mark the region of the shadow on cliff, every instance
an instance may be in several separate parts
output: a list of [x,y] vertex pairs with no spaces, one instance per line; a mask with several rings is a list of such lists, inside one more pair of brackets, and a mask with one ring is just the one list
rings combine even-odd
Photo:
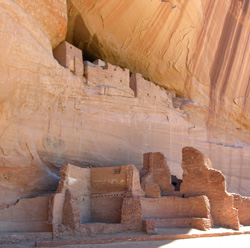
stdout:
[[92,62],[98,58],[102,57],[99,51],[100,44],[99,43],[96,35],[91,34],[83,18],[79,12],[74,6],[71,1],[72,0],[67,0],[68,16],[67,33],[66,37],[66,41],[81,49],[83,51],[83,55],[84,59]]

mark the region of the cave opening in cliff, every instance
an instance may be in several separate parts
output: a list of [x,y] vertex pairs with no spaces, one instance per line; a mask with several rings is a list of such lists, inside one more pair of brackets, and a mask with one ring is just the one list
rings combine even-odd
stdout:
[[74,6],[71,1],[72,0],[67,0],[68,12],[68,19],[67,30],[66,41],[82,50],[83,52],[83,60],[87,60],[91,62],[95,61],[97,59],[101,58],[98,47],[99,47],[98,39],[95,35],[91,35],[91,34],[87,27],[83,18],[76,8]]

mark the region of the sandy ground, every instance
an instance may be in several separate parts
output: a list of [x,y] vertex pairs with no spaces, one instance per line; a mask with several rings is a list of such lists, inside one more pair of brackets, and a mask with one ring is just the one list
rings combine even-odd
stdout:
[[[213,237],[205,238],[207,237],[200,238],[196,238],[176,240],[148,241],[130,242],[130,241],[105,244],[96,244],[76,245],[72,245],[56,246],[61,248],[142,248],[140,247],[147,248],[188,248],[222,248],[226,247],[228,248],[232,247],[237,248],[238,246],[245,247],[250,247],[250,234],[243,234],[239,235],[218,237]],[[178,228],[165,229],[167,228],[157,228],[157,234],[161,235],[172,234],[191,233],[189,234],[198,233],[203,233],[205,232],[196,229]],[[7,244],[9,245],[0,244],[0,248],[31,248],[35,247],[33,242],[27,242],[29,243]],[[112,234],[112,237],[116,237],[133,236],[136,234],[133,232],[127,232],[125,233]],[[221,232],[230,230],[231,229],[218,228],[214,228],[206,232],[212,233]],[[89,239],[96,239],[109,238],[109,235],[98,235],[96,236]],[[142,236],[147,235],[144,233],[137,233],[137,236]],[[242,230],[249,230],[250,227],[241,227]]]
[[249,247],[250,241],[250,235],[249,234],[245,235],[230,236],[222,237],[217,237],[189,239],[177,240],[157,241],[135,242],[125,242],[108,244],[96,245],[83,245],[67,246],[63,246],[63,248],[67,247],[70,248],[143,248],[199,248],[221,248],[228,247],[226,248],[237,247]]
[[[234,248],[241,247],[249,247],[250,241],[250,234],[244,234],[242,235],[233,236],[219,237],[202,238],[188,239],[178,240],[156,241],[134,242],[121,242],[108,244],[92,245],[70,245],[60,246],[60,248],[225,248],[225,247],[229,248],[234,247]],[[20,248],[33,248],[34,246],[30,244],[19,245],[11,246],[0,246],[2,248],[13,248],[11,247]]]

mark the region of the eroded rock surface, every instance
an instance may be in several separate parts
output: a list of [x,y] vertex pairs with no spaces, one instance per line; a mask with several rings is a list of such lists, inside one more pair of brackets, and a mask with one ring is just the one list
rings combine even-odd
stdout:
[[[250,71],[248,67],[250,52],[248,39],[249,35],[249,24],[248,19],[250,8],[249,1],[229,0],[216,1],[206,0],[195,0],[187,1],[183,0],[169,1],[149,0],[143,1],[139,0],[115,2],[111,1],[107,2],[96,0],[70,0],[68,39],[78,46],[82,46],[85,51],[114,64],[120,65],[141,73],[145,77],[169,89],[175,90],[180,96],[194,100],[184,107],[186,111],[195,115],[206,121],[209,127],[219,127],[247,142],[249,141],[249,100],[249,79]],[[80,25],[84,26],[84,31],[77,32]]]
[[[194,146],[210,157],[214,168],[222,171],[226,178],[229,191],[249,195],[250,175],[249,171],[248,118],[247,82],[249,77],[247,67],[249,52],[247,40],[249,30],[245,19],[248,12],[248,1],[243,1],[241,6],[235,1],[173,1],[167,2],[155,1],[104,1],[82,1],[78,0],[66,1],[61,0],[43,1],[1,0],[0,5],[0,89],[0,206],[5,207],[13,204],[22,197],[30,197],[57,190],[59,178],[59,170],[62,164],[70,163],[87,167],[134,164],[138,169],[142,169],[142,156],[144,152],[159,151],[169,158],[168,164],[172,174],[181,177],[182,171],[178,166],[181,161],[181,150],[183,144]],[[105,70],[115,69],[127,72],[126,82],[108,71],[109,81],[112,75],[114,79],[109,86],[103,74],[76,76],[57,62],[52,51],[64,38],[85,51],[86,59],[100,57],[111,63]],[[162,86],[175,90],[178,94],[178,98],[171,92],[166,90],[145,79],[150,79]],[[213,131],[205,125],[213,123],[227,131]],[[242,140],[236,140],[227,135],[233,131]],[[129,72],[140,72],[143,76],[136,74],[129,80]],[[91,88],[91,79],[95,86]],[[122,69],[114,65],[122,65]]]

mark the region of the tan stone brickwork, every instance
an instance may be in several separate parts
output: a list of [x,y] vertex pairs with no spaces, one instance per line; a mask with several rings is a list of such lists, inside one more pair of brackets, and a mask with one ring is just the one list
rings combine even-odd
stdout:
[[153,153],[145,153],[143,156],[143,167],[140,172],[141,176],[142,187],[144,187],[144,184],[149,183],[157,183],[161,191],[162,196],[163,195],[173,195],[174,188],[171,184],[171,176],[170,171],[167,165],[166,159],[162,153],[157,152]]
[[141,202],[139,197],[127,197],[123,199],[122,209],[121,216],[121,222],[125,227],[128,230],[141,230],[142,226],[142,209]]
[[209,200],[211,208],[211,214],[213,221],[214,225],[217,225],[234,229],[238,230],[239,228],[238,210],[234,206],[234,200],[233,195],[227,193],[226,190],[225,178],[220,171],[211,168],[211,164],[210,160],[197,150],[191,147],[184,147],[182,153],[183,151],[183,159],[182,163],[183,173],[183,181],[180,187],[180,193],[185,197],[195,196],[202,195],[206,195]]

